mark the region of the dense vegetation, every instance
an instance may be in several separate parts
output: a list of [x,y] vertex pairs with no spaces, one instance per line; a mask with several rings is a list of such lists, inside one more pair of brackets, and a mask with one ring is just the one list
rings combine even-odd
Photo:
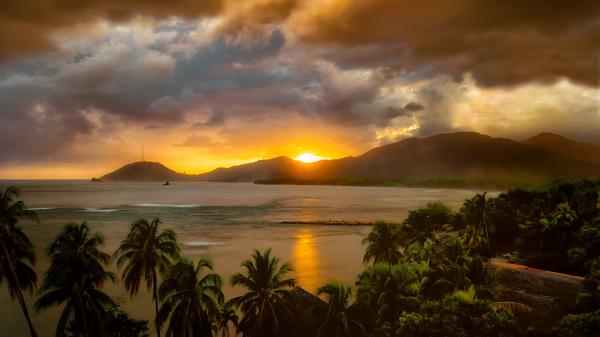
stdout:
[[[105,240],[85,223],[67,225],[46,251],[51,261],[38,290],[34,310],[39,311],[54,306],[61,306],[62,312],[56,326],[55,336],[149,336],[148,322],[129,318],[101,288],[105,282],[117,282],[117,276],[104,268],[114,258],[122,270],[121,281],[131,296],[136,296],[143,281],[152,294],[155,306],[156,334],[171,337],[240,335],[250,337],[289,336],[366,337],[425,336],[598,336],[600,323],[600,182],[582,181],[574,183],[557,183],[535,190],[514,189],[494,197],[478,194],[467,200],[457,212],[438,202],[410,211],[402,223],[377,223],[364,241],[366,268],[358,276],[354,286],[334,281],[323,285],[315,296],[295,287],[295,280],[291,278],[292,266],[271,255],[271,250],[254,251],[249,259],[241,264],[243,271],[230,277],[230,285],[246,289],[243,295],[227,300],[223,297],[223,277],[214,273],[210,260],[188,261],[181,258],[175,232],[161,229],[159,219],[135,221],[116,252],[112,255],[102,250]],[[501,256],[530,266],[586,276],[585,287],[573,312],[544,331],[534,331],[516,317],[531,314],[532,308],[518,302],[499,302],[496,290],[497,282],[489,264],[489,258]],[[33,245],[19,226],[19,219],[26,217],[37,220],[35,214],[27,209],[13,187],[0,192],[0,283],[6,284],[12,298],[19,302],[32,336],[37,336],[23,293],[34,293],[38,279],[32,267],[36,262]]]

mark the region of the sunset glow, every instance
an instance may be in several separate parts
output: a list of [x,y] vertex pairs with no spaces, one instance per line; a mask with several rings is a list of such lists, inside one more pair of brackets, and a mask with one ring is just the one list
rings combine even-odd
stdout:
[[294,158],[296,160],[305,163],[311,163],[319,161],[327,158],[325,158],[315,155],[311,153],[303,153]]
[[[597,51],[593,31],[599,29],[596,12],[584,2],[573,9],[578,15],[558,9],[555,15],[564,15],[558,27],[543,16],[553,13],[552,5],[541,11],[535,5],[524,9],[511,2],[461,0],[457,2],[360,0],[354,1],[267,1],[249,0],[242,6],[235,1],[183,1],[175,5],[100,0],[66,8],[44,0],[44,20],[29,19],[22,11],[32,6],[9,6],[2,9],[9,20],[0,20],[3,31],[14,32],[0,38],[0,144],[11,144],[0,147],[0,179],[88,179],[141,159],[141,148],[145,145],[147,161],[158,161],[179,172],[195,174],[284,155],[308,163],[324,159],[359,155],[373,148],[412,137],[426,137],[440,133],[474,131],[496,137],[524,139],[545,130],[590,143],[600,143],[597,78]],[[480,13],[486,13],[481,25],[463,23],[480,21]],[[437,29],[449,34],[431,35]],[[118,19],[106,13],[119,13]]]

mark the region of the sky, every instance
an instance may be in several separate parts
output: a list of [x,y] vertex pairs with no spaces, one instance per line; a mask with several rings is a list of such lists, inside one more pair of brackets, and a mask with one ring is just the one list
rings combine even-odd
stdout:
[[130,162],[142,160],[142,146],[146,161],[159,161],[180,172],[195,173],[283,155],[294,157],[308,152],[325,159],[357,155],[373,147],[411,137],[424,137],[443,132],[470,131],[522,140],[543,131],[557,133],[577,140],[600,143],[600,3],[596,0],[214,0],[19,0],[0,2],[0,178],[88,178],[101,175]]

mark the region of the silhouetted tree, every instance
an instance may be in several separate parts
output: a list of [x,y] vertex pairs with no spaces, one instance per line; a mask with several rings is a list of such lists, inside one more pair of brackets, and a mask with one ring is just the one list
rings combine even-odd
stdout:
[[245,268],[245,274],[238,273],[232,276],[231,281],[232,285],[245,287],[248,291],[243,295],[232,299],[231,303],[240,308],[243,315],[238,327],[239,331],[246,337],[281,336],[286,336],[285,326],[291,322],[292,318],[290,303],[293,299],[289,289],[295,285],[295,279],[285,277],[292,271],[291,265],[285,263],[280,266],[280,260],[276,257],[270,258],[271,249],[267,249],[261,254],[257,249],[253,252],[252,259],[242,263],[242,267]]
[[[114,254],[119,267],[126,265],[122,275],[122,279],[125,287],[131,296],[137,294],[142,279],[146,280],[146,285],[147,289],[152,289],[153,299],[155,306],[155,312],[157,316],[159,310],[158,287],[158,273],[164,275],[172,260],[178,257],[180,249],[177,243],[175,232],[167,229],[162,231],[159,230],[160,220],[156,218],[149,222],[143,219],[138,220],[131,224],[129,233]],[[157,335],[160,337],[160,330],[157,325]]]
[[9,292],[12,299],[17,298],[22,311],[25,317],[32,337],[37,337],[36,331],[32,323],[28,309],[23,295],[22,290],[28,290],[31,294],[36,286],[37,276],[35,272],[30,266],[35,264],[35,249],[31,241],[18,225],[19,219],[24,217],[38,221],[36,213],[27,209],[23,201],[17,200],[19,193],[16,187],[12,186],[0,191],[0,284],[5,278],[7,281]]
[[397,263],[402,256],[399,250],[401,245],[401,237],[396,225],[379,222],[375,224],[372,230],[362,243],[367,246],[363,261],[367,262],[371,260],[375,263],[382,263],[393,264]]
[[48,254],[51,259],[51,264],[45,275],[43,283],[40,289],[41,295],[34,305],[37,312],[53,306],[65,303],[56,328],[56,336],[66,336],[68,326],[75,336],[106,336],[105,325],[102,323],[108,320],[107,312],[116,306],[113,300],[106,294],[98,289],[107,281],[116,282],[117,278],[113,273],[105,270],[104,266],[110,262],[110,255],[101,251],[99,247],[105,243],[103,237],[98,233],[91,234],[88,226],[85,222],[80,225],[71,224],[65,226],[62,232],[49,247]]
[[195,267],[192,261],[181,260],[171,267],[159,290],[159,295],[162,302],[157,318],[157,322],[160,327],[169,319],[169,323],[166,332],[166,337],[212,337],[212,321],[217,318],[219,308],[223,303],[222,280],[219,275],[212,273],[213,265],[208,259],[202,257]]

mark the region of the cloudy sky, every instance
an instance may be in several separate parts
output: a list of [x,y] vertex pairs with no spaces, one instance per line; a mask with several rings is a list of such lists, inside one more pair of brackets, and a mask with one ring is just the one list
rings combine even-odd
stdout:
[[0,2],[0,178],[87,178],[100,175],[125,163],[140,160],[143,145],[147,160],[160,161],[178,171],[197,174],[218,167],[283,155],[294,157],[307,151],[328,159],[359,154],[375,146],[414,136],[421,137],[443,132],[472,130],[491,135],[523,139],[545,130],[580,140],[600,143],[600,2],[594,0],[199,0],[12,0]]

